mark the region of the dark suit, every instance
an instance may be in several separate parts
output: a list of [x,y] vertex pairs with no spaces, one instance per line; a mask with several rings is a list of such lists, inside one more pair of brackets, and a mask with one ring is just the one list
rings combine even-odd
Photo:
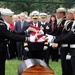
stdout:
[[17,41],[25,41],[26,37],[25,39],[25,35],[23,36],[17,35],[19,34],[14,34],[8,30],[7,31],[7,27],[6,24],[2,21],[4,20],[0,19],[0,75],[5,75],[5,67],[6,53],[6,39]]
[[[23,46],[23,42],[17,42],[17,47],[18,59],[22,60],[22,55],[24,55],[24,59],[23,57],[24,60],[26,58],[25,54],[26,56],[25,52],[26,53],[24,50]],[[22,23],[21,25],[21,21],[17,21],[19,22],[16,22],[15,27],[15,31],[18,32],[22,32],[26,30],[29,26],[27,22],[25,21],[23,21],[23,25],[21,29],[21,27]]]

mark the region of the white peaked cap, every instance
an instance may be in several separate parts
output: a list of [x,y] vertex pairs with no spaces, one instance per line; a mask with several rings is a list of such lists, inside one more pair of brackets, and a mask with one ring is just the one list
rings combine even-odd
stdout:
[[71,9],[68,9],[67,12],[74,13],[75,11],[72,7]]
[[42,15],[47,16],[47,14],[45,13],[40,13],[40,17]]
[[37,11],[33,11],[31,14],[31,16],[36,15],[40,16],[39,15],[39,12]]
[[66,12],[66,9],[62,7],[60,9],[59,7],[56,11],[57,13],[60,12]]
[[7,8],[5,9],[1,9],[1,14],[4,15],[9,16],[13,16],[14,12]]

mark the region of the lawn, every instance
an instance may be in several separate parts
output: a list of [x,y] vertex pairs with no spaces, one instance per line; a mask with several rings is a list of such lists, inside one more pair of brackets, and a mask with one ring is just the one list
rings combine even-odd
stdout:
[[[18,75],[18,65],[23,61],[16,60],[18,59],[15,59],[11,60],[7,60],[6,63],[6,73],[5,71],[6,75]],[[59,60],[58,62],[54,62],[50,61],[49,64],[53,71],[54,71],[55,75],[61,75],[61,61]]]

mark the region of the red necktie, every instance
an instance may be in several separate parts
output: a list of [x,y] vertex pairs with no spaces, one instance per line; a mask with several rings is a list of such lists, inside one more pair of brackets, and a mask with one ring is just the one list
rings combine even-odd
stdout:
[[14,23],[12,23],[14,22],[10,23],[10,26],[11,30],[14,30]]

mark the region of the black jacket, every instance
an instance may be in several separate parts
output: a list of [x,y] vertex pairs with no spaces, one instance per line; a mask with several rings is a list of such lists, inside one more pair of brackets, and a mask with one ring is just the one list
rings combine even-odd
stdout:
[[8,30],[7,31],[7,26],[6,25],[2,20],[1,18],[0,20],[0,44],[4,42],[5,42],[6,39],[10,40],[19,41],[25,41],[26,37],[25,39],[25,35],[22,35],[22,36],[18,34],[15,34],[11,32]]

